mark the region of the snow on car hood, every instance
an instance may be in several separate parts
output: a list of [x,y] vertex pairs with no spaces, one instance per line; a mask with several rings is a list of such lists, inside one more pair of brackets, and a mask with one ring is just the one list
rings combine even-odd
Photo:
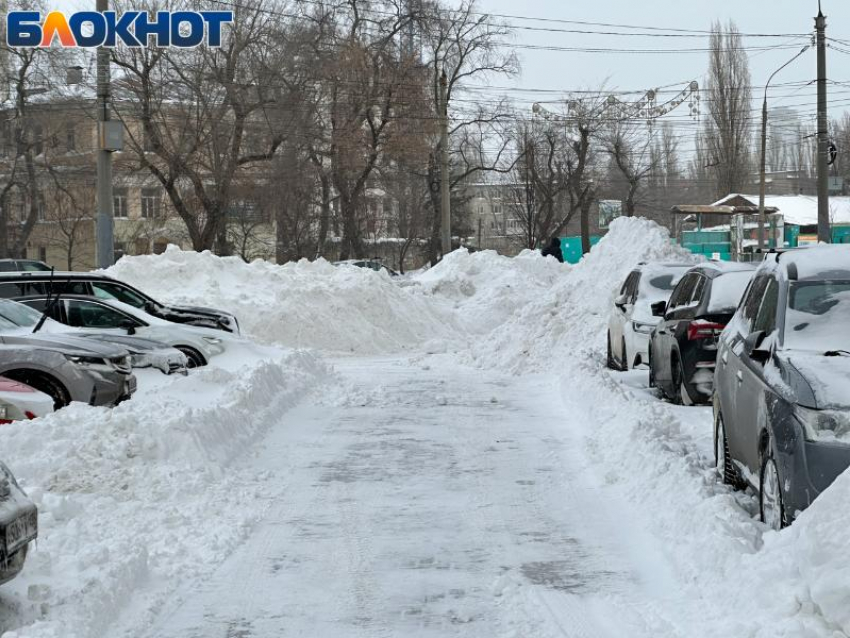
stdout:
[[[810,388],[814,398],[815,405],[807,406],[819,409],[850,409],[850,356],[827,357],[820,353],[808,351],[791,351],[787,350],[780,353],[780,360],[791,365]],[[800,396],[799,400],[804,405],[810,403]]]

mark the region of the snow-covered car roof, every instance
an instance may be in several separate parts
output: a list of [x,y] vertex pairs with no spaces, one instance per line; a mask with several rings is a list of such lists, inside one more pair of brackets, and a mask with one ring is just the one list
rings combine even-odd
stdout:
[[819,279],[850,279],[850,244],[844,245],[830,245],[822,244],[813,246],[795,249],[773,254],[765,260],[764,268],[772,270],[781,269],[788,273],[791,278],[796,280]]

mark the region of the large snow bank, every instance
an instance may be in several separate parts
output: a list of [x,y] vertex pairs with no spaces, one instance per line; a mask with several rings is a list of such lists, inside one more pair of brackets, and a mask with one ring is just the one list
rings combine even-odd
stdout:
[[605,332],[614,299],[629,272],[641,262],[696,263],[694,255],[671,242],[668,231],[651,221],[641,218],[620,218],[612,222],[609,232],[577,265],[554,278],[545,287],[522,291],[512,299],[513,311],[507,320],[495,327],[488,340],[480,342],[475,355],[479,361],[518,370],[530,367],[558,369],[562,360],[582,350],[599,351],[605,348]]
[[107,271],[109,275],[138,287],[155,298],[171,303],[198,304],[230,311],[237,316],[243,332],[264,343],[300,348],[312,348],[338,352],[371,353],[395,352],[416,346],[434,338],[446,338],[453,334],[451,314],[443,313],[425,298],[408,292],[387,274],[350,266],[336,267],[325,261],[289,263],[281,266],[259,260],[247,264],[237,257],[220,258],[208,252],[197,253],[170,247],[163,255],[125,257]]
[[262,514],[263,500],[256,495],[258,481],[247,472],[230,468],[231,462],[328,374],[324,365],[312,355],[302,352],[285,352],[242,343],[239,352],[217,358],[213,364],[186,377],[170,377],[144,370],[136,397],[112,410],[76,404],[42,419],[0,427],[0,448],[6,461],[40,509],[40,532],[37,547],[31,552],[23,574],[3,588],[3,604],[17,608],[13,618],[0,618],[0,631],[16,629],[2,635],[7,638],[83,638],[103,635],[119,610],[146,590],[153,605],[184,580],[213,570],[247,532],[249,525]]

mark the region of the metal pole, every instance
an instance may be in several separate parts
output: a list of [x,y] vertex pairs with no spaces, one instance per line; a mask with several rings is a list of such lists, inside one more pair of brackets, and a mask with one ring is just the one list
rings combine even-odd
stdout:
[[817,159],[818,181],[818,242],[831,243],[831,234],[829,212],[828,169],[828,134],[827,101],[826,39],[826,18],[820,10],[815,20],[817,32],[817,46],[818,96],[818,155]]
[[766,221],[765,204],[766,176],[766,140],[767,134],[766,129],[768,116],[767,105],[767,89],[766,87],[762,113],[761,155],[760,164],[760,181],[759,204],[758,243],[758,248],[760,251],[764,250],[765,244],[765,225]]
[[761,143],[760,176],[759,213],[758,238],[758,246],[759,250],[764,250],[765,246],[765,228],[766,224],[765,201],[766,179],[766,143],[767,133],[766,128],[768,120],[767,99],[767,93],[771,82],[778,73],[788,66],[811,47],[807,45],[796,55],[776,70],[769,78],[765,86],[762,114],[762,132]]
[[[97,263],[99,268],[106,268],[114,264],[114,231],[111,152],[105,149],[105,128],[104,123],[110,120],[110,50],[104,47],[99,47],[97,53],[97,110],[98,132],[97,167],[97,216],[96,227]],[[96,0],[96,10],[102,13],[108,9],[108,0]]]
[[452,251],[451,237],[451,221],[450,198],[448,114],[447,91],[447,78],[444,69],[440,79],[440,105],[441,127],[441,217],[442,239],[442,252],[444,257]]

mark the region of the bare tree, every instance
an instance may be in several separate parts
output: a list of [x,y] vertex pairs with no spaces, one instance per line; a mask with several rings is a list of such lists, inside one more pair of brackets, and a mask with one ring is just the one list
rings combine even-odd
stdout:
[[752,93],[748,59],[741,35],[733,21],[725,25],[717,22],[713,25],[710,41],[710,60],[708,82],[708,94],[709,116],[702,136],[709,153],[718,196],[741,191],[749,183],[750,171]]
[[[298,56],[288,48],[290,23],[281,22],[276,15],[290,5],[252,0],[235,5],[235,18],[232,28],[225,32],[221,49],[202,46],[195,49],[131,48],[113,49],[113,62],[121,72],[116,82],[118,94],[132,108],[117,112],[125,121],[130,143],[139,166],[150,171],[163,188],[177,214],[183,221],[196,251],[216,247],[220,253],[228,253],[227,217],[234,185],[259,164],[270,159],[294,129],[300,92],[299,76],[294,69]],[[156,9],[155,2],[146,8]]]

